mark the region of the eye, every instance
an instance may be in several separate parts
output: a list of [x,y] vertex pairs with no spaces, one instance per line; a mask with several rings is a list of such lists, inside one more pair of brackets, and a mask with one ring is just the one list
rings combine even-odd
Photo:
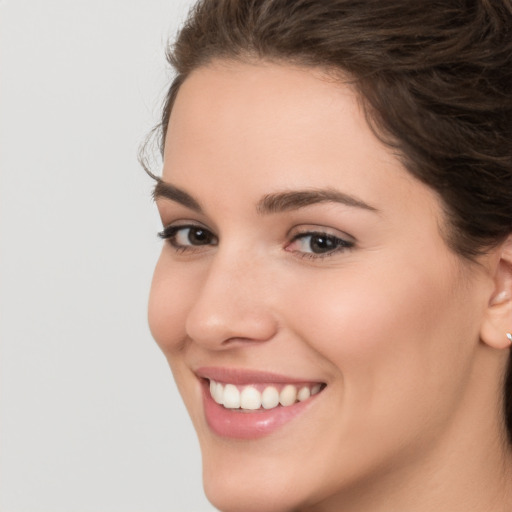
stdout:
[[309,232],[296,235],[286,249],[287,251],[301,253],[305,256],[312,257],[318,257],[331,255],[340,251],[352,248],[354,246],[354,242],[340,238],[340,237],[327,233],[319,232]]
[[169,226],[164,228],[158,235],[163,239],[168,241],[173,248],[184,250],[189,250],[195,247],[200,246],[217,245],[218,241],[215,235],[205,228],[197,225],[181,225],[177,226]]

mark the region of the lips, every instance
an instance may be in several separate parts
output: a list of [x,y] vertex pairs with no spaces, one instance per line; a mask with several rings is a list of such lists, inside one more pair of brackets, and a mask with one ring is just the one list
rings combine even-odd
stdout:
[[306,411],[325,387],[323,382],[300,380],[270,373],[218,368],[201,368],[195,373],[201,378],[205,416],[210,429],[219,436],[243,439],[252,439],[268,435]]

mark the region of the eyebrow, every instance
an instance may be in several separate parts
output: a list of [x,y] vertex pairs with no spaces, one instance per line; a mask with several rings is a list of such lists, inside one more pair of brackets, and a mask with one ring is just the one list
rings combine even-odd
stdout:
[[[258,203],[256,208],[258,213],[263,214],[270,214],[288,211],[303,208],[310,205],[327,202],[331,202],[340,203],[347,206],[359,208],[378,213],[378,209],[366,203],[358,198],[331,188],[326,189],[317,189],[307,190],[287,191],[265,195]],[[153,191],[153,197],[155,200],[162,197],[178,203],[198,213],[203,213],[203,210],[198,202],[189,194],[183,190],[160,179],[158,179]]]
[[288,211],[294,209],[299,209],[314,204],[326,202],[333,202],[343,204],[347,206],[361,208],[369,211],[378,212],[378,209],[366,203],[360,199],[332,188],[320,189],[289,191],[265,195],[259,202],[257,206],[258,213],[268,214]]
[[159,178],[158,178],[152,194],[154,201],[162,197],[176,202],[198,213],[204,213],[200,205],[191,195],[175,186],[165,182]]

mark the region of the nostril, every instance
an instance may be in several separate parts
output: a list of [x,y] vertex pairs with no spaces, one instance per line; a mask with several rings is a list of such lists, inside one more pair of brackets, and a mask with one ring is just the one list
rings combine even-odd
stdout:
[[232,337],[227,339],[222,342],[223,345],[231,345],[229,346],[238,345],[249,345],[254,343],[257,342],[268,341],[265,339],[250,338],[244,337]]

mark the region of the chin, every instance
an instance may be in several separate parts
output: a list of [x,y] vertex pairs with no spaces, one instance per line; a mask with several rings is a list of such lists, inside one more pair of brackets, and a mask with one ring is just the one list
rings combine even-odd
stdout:
[[208,435],[202,444],[203,466],[203,482],[205,493],[211,503],[222,512],[280,512],[296,510],[297,504],[297,493],[293,483],[297,480],[295,472],[287,469],[290,464],[282,457],[268,456],[268,451],[265,446],[251,446],[252,441],[239,440],[215,439]]
[[292,483],[292,479],[282,475],[278,478],[273,475],[254,475],[250,470],[243,475],[226,475],[221,473],[215,474],[215,464],[212,464],[212,471],[206,470],[203,476],[204,487],[207,498],[219,511],[226,512],[289,512],[302,510],[303,501],[297,489]]
[[341,475],[327,474],[319,462],[326,457],[326,452],[319,453],[317,458],[313,453],[297,451],[295,442],[288,444],[291,435],[276,436],[272,439],[261,439],[257,443],[249,440],[229,440],[209,435],[202,438],[203,474],[203,482],[205,493],[210,502],[221,512],[296,512],[309,509],[322,502],[332,501],[339,490]]

